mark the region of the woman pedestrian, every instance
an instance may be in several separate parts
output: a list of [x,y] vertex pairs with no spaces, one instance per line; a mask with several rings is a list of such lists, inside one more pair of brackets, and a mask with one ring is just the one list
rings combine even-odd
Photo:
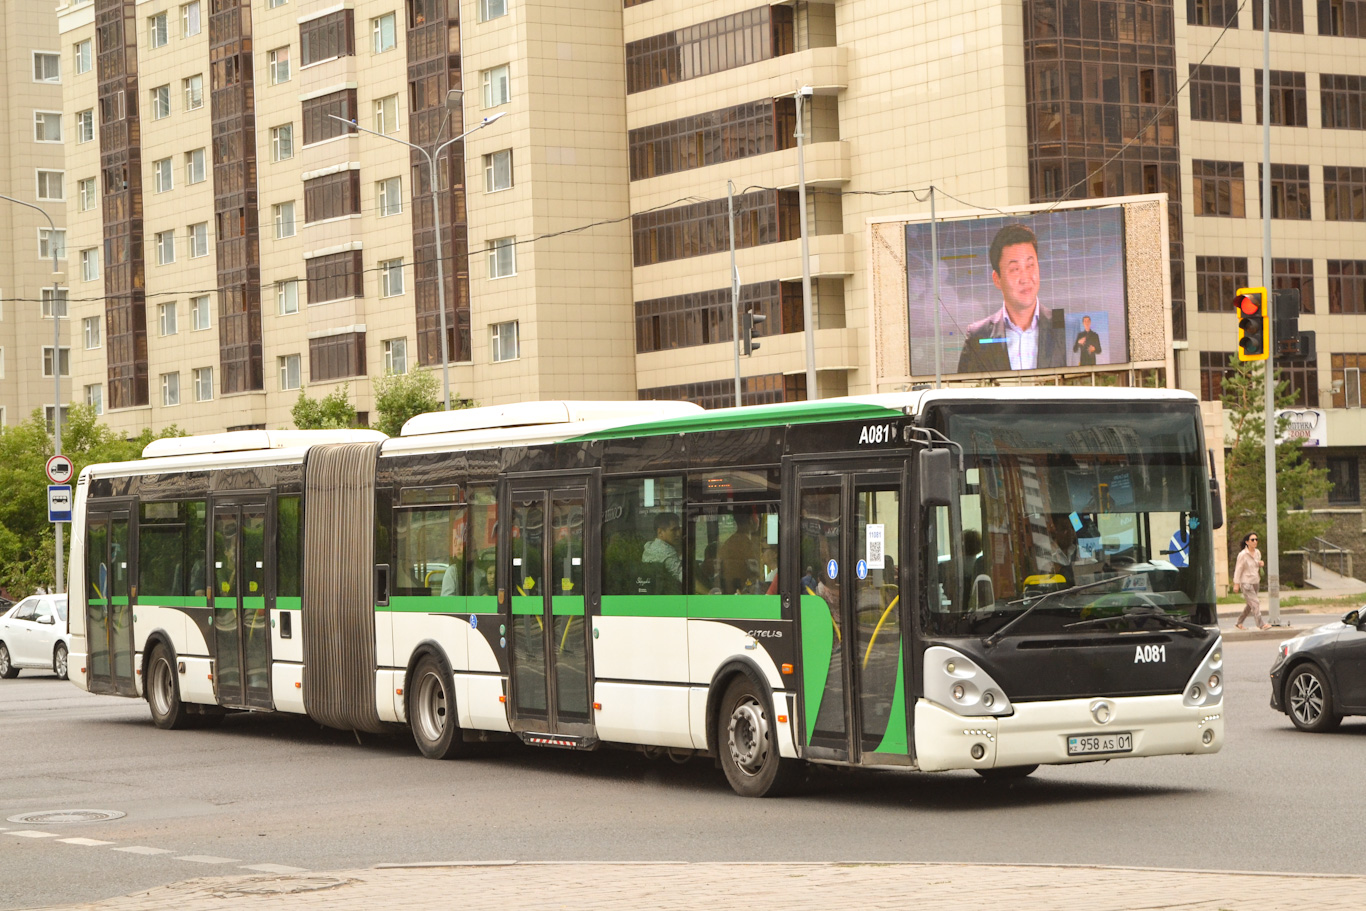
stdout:
[[1243,622],[1250,614],[1260,630],[1270,629],[1270,624],[1262,622],[1260,601],[1258,594],[1260,578],[1260,568],[1265,565],[1257,547],[1258,537],[1255,533],[1248,533],[1242,540],[1242,548],[1238,554],[1233,581],[1237,585],[1245,600],[1245,606],[1237,621],[1235,629],[1244,630]]

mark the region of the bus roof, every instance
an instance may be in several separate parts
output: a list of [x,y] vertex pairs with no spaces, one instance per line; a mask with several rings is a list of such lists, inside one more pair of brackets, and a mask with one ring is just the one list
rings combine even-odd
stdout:
[[170,437],[154,440],[143,449],[142,458],[147,459],[218,453],[226,453],[308,447],[325,443],[375,442],[387,439],[386,435],[378,431],[359,429],[329,429],[325,430],[249,430],[183,437]]
[[530,401],[422,414],[409,419],[402,428],[401,437],[407,437],[440,433],[455,433],[471,431],[593,422],[631,420],[689,415],[703,412],[702,408],[694,403],[667,401]]

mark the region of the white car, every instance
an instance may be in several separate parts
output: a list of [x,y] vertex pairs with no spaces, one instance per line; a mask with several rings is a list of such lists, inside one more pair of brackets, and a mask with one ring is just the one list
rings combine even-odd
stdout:
[[51,669],[61,679],[67,679],[69,647],[68,604],[67,595],[34,595],[19,602],[0,617],[0,678],[11,679],[18,676],[20,668]]

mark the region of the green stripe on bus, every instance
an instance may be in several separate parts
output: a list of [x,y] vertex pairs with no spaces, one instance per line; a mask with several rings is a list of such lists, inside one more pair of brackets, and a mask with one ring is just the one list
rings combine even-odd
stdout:
[[583,616],[585,612],[585,600],[583,596],[552,596],[552,616]]
[[700,619],[781,620],[781,598],[777,595],[688,595],[688,618]]
[[604,595],[601,600],[601,615],[606,616],[624,616],[682,618],[687,617],[687,595]]
[[277,596],[276,603],[277,610],[284,610],[297,611],[301,610],[301,597],[283,597]]
[[543,612],[543,599],[539,597],[525,596],[511,596],[511,611],[513,615],[540,616]]
[[238,607],[236,598],[230,597],[215,597],[213,600],[213,606],[215,609],[234,610]]
[[800,599],[802,667],[804,703],[803,707],[807,744],[811,742],[829,674],[836,631],[829,604],[820,596],[802,595]]
[[207,606],[207,596],[173,596],[149,595],[144,593],[139,595],[139,606],[176,607],[198,607],[202,608]]
[[265,608],[265,598],[258,596],[252,596],[242,598],[243,609],[250,610],[261,610]]
[[876,748],[875,752],[909,755],[905,710],[903,669],[904,665],[904,648],[899,646],[896,682],[887,727],[882,740]]
[[764,406],[752,406],[742,409],[721,409],[664,420],[621,426],[569,439],[568,442],[614,439],[682,433],[695,433],[728,429],[791,425],[846,420],[890,420],[905,417],[901,411],[870,403],[818,403],[787,403]]
[[376,606],[376,611],[381,612],[412,613],[465,613],[467,598],[460,596],[447,596],[433,595],[431,596],[391,596],[387,606]]

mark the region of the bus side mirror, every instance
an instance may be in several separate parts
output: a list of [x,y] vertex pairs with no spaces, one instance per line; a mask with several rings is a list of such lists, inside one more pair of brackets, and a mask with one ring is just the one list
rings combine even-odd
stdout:
[[952,453],[949,449],[929,449],[921,452],[919,458],[919,497],[921,507],[952,506],[953,496],[957,486]]
[[1212,450],[1208,452],[1210,471],[1210,478],[1209,483],[1211,503],[1211,528],[1216,530],[1224,526],[1224,517],[1219,483],[1214,473],[1214,458]]

